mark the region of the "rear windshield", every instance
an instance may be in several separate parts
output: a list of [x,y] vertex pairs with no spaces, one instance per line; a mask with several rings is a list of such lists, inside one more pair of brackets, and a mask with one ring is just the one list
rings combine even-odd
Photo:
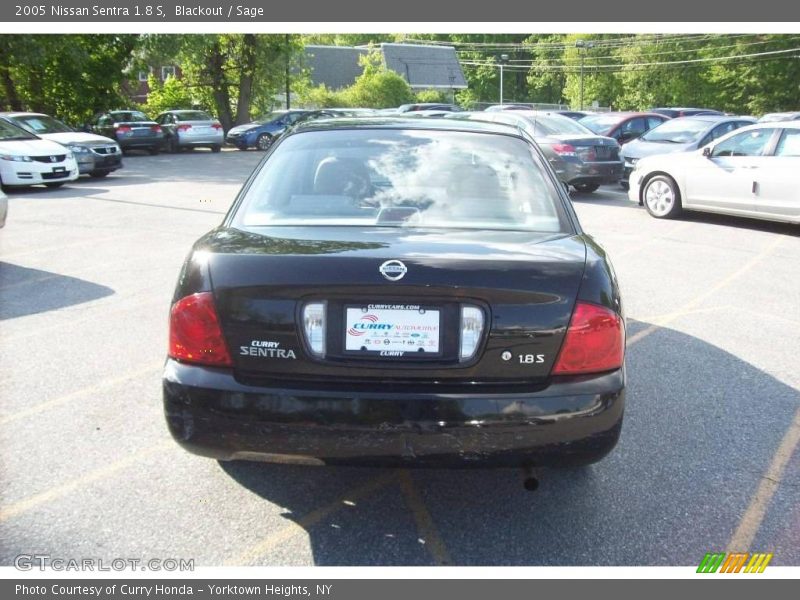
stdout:
[[48,134],[68,132],[74,131],[63,123],[49,116],[43,115],[26,115],[13,117],[15,123],[32,132],[38,134]]
[[639,138],[651,142],[678,143],[688,143],[697,141],[708,128],[711,123],[707,121],[687,118],[680,118],[664,122]]
[[564,134],[589,135],[593,132],[571,118],[559,115],[544,115],[535,117],[526,117],[529,121],[534,122],[537,133],[548,135],[560,135]]
[[304,132],[290,136],[277,146],[256,176],[234,218],[234,226],[251,227],[284,225],[291,226],[365,226],[458,229],[491,229],[560,232],[566,229],[558,194],[528,143],[516,137],[482,133],[379,129]]
[[111,113],[111,116],[116,120],[122,122],[139,122],[150,121],[149,117],[143,113],[138,111],[121,111]]
[[176,114],[180,121],[209,121],[213,119],[208,113],[201,111],[183,111]]

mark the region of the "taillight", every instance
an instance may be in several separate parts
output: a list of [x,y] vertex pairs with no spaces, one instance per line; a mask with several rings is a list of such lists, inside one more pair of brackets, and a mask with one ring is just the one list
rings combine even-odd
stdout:
[[150,127],[150,130],[156,133],[160,133],[162,130],[160,126],[158,125],[154,125]]
[[569,375],[602,372],[620,368],[623,362],[625,345],[625,336],[624,325],[620,316],[608,308],[586,302],[577,302],[559,356],[553,369],[553,375]]
[[481,339],[484,326],[484,314],[482,310],[475,306],[465,305],[461,307],[461,326],[460,349],[459,357],[462,362],[471,359],[475,354]]
[[554,152],[562,156],[576,156],[576,151],[575,147],[569,144],[560,143],[558,144],[554,144],[551,146]]
[[125,125],[117,127],[116,132],[119,133],[130,133],[132,130],[130,126],[123,126]]
[[303,308],[303,313],[302,317],[305,336],[310,350],[316,357],[324,357],[326,349],[326,315],[325,304],[320,302],[306,304]]
[[186,362],[212,366],[232,366],[231,358],[224,340],[212,293],[208,292],[202,292],[183,297],[172,306],[170,316],[169,347],[168,355],[172,358]]
[[220,130],[223,128],[221,124],[219,123],[213,123],[212,126],[212,128],[216,130]]
[[192,127],[192,125],[188,124],[182,124],[177,126],[177,131],[186,131],[191,129]]

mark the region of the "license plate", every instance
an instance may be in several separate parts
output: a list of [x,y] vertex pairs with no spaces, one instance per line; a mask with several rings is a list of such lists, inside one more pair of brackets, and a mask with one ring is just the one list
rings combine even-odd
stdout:
[[415,305],[371,305],[345,307],[345,351],[352,352],[372,353],[387,357],[399,357],[412,355],[438,355],[440,351],[440,311]]
[[64,173],[66,172],[66,168],[64,167],[54,167],[52,170],[53,173]]

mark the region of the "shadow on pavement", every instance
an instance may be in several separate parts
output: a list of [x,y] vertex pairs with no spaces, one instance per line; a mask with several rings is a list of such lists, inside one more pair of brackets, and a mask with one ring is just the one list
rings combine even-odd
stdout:
[[[671,329],[658,329],[631,347],[628,354],[628,390],[626,416],[619,445],[604,461],[580,470],[541,470],[539,491],[524,492],[521,472],[514,470],[410,470],[414,486],[453,565],[697,565],[706,551],[723,551],[800,403],[800,392],[731,354],[699,339]],[[355,490],[387,472],[377,469],[321,468],[234,462],[220,463],[223,470],[246,489],[286,509],[285,517],[306,528],[316,565],[398,565],[433,564],[430,531],[415,526],[414,505],[395,481],[348,503]],[[794,555],[775,556],[775,564],[800,564],[799,548]],[[630,321],[629,337],[650,324]],[[269,554],[257,560],[258,565],[281,561]],[[800,496],[800,487],[790,492]]]
[[0,261],[0,321],[59,309],[87,302],[108,296],[116,293],[111,288],[76,278],[36,269],[27,268]]

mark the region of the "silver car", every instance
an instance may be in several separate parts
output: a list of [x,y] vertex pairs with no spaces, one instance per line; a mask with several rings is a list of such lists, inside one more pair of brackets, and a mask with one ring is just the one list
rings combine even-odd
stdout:
[[797,184],[797,174],[800,169],[800,122],[795,121],[761,123],[737,129],[697,151],[649,156],[638,160],[630,177],[629,199],[644,205],[652,216],[658,218],[674,218],[684,209],[719,213],[800,224],[800,188]]
[[156,122],[160,125],[165,134],[164,145],[169,152],[178,152],[184,148],[207,147],[214,152],[219,152],[224,142],[224,132],[221,123],[204,111],[194,110],[173,110],[162,113],[156,118]]

